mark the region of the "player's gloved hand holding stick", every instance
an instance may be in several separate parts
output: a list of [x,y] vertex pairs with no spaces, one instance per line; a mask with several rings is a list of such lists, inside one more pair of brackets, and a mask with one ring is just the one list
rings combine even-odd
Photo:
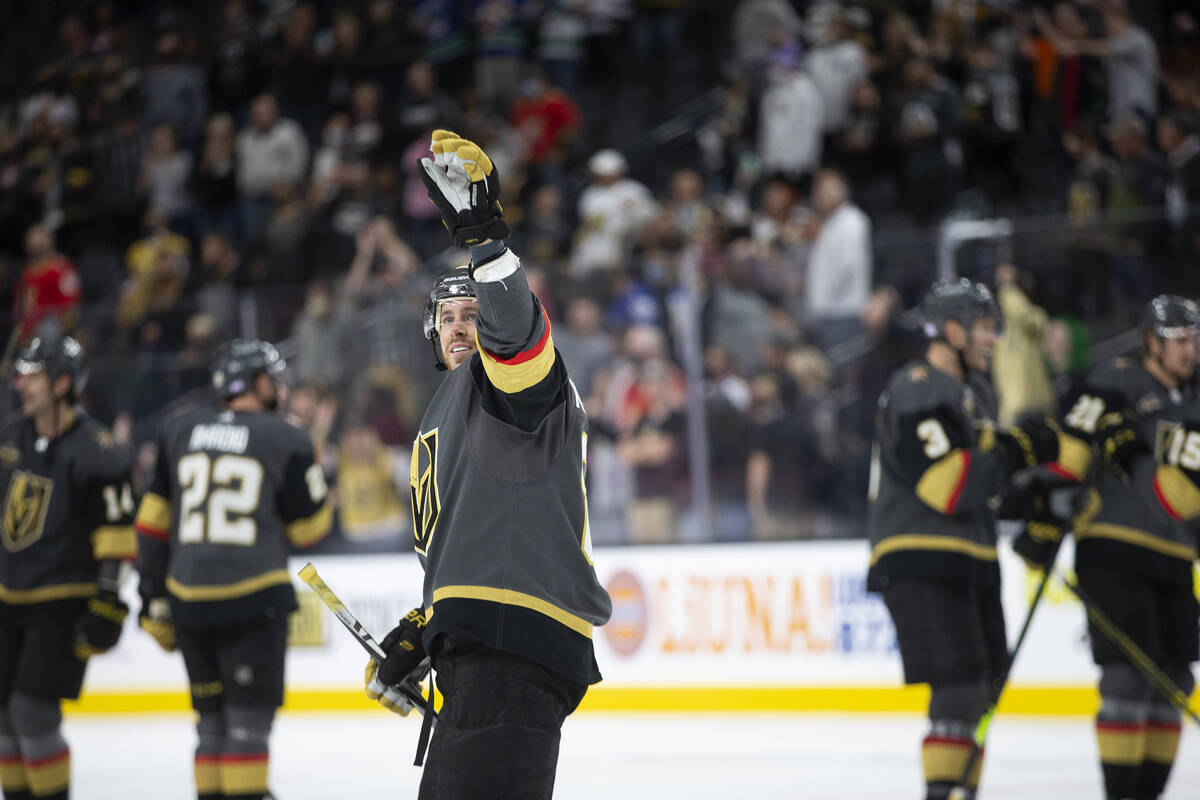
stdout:
[[402,716],[407,716],[413,709],[412,703],[402,694],[401,685],[411,676],[415,683],[427,669],[427,654],[420,638],[426,621],[422,609],[414,608],[382,640],[380,647],[386,656],[381,663],[372,658],[366,666],[364,681],[367,698],[380,703],[383,707]]

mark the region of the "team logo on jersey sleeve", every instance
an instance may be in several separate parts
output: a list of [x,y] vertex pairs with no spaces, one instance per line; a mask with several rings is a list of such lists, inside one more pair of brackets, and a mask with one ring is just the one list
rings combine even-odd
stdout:
[[5,498],[2,531],[5,548],[12,553],[21,550],[37,541],[42,535],[53,486],[53,479],[16,469],[12,474]]
[[414,442],[410,470],[410,482],[415,548],[422,555],[426,554],[440,510],[440,500],[437,482],[438,428],[424,434],[420,434]]

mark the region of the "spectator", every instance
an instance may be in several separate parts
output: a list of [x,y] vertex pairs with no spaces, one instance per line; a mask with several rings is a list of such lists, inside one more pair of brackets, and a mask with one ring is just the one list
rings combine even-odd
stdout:
[[793,44],[778,49],[768,72],[768,84],[761,101],[759,123],[758,150],[764,174],[782,177],[800,185],[820,166],[824,128],[824,111],[822,98],[816,83],[800,66],[798,47]]
[[951,84],[935,71],[931,63],[924,58],[912,58],[905,63],[903,69],[904,90],[896,126],[902,161],[903,188],[914,220],[921,225],[930,224],[949,207],[957,190],[957,175],[961,162],[960,130],[963,122],[961,100]]
[[272,94],[264,93],[254,98],[250,110],[250,123],[239,133],[236,144],[237,168],[237,184],[242,197],[241,214],[243,233],[247,241],[253,241],[261,233],[271,202],[271,194],[276,184],[281,182],[299,184],[305,177],[308,169],[309,151],[307,138],[299,125],[293,120],[280,117],[278,102]]
[[159,37],[155,46],[155,64],[147,71],[142,87],[144,104],[143,125],[149,130],[163,123],[172,126],[185,150],[190,149],[199,143],[208,114],[208,95],[205,75],[202,69],[185,58],[182,38],[177,32],[169,31]]
[[201,237],[211,232],[217,232],[235,242],[241,242],[237,214],[237,203],[238,199],[237,176],[238,170],[233,119],[228,113],[223,112],[213,115],[207,124],[201,160],[193,176],[192,188],[198,206],[197,223],[197,232]]
[[351,426],[342,431],[337,457],[336,492],[340,533],[352,543],[388,541],[393,548],[399,545],[401,535],[409,531],[409,514],[407,493],[402,497],[397,488],[402,477],[407,475],[408,463],[380,441],[378,434],[371,427]]
[[223,0],[219,15],[208,38],[215,46],[211,59],[209,85],[211,90],[213,107],[223,109],[241,109],[245,107],[261,82],[258,58],[261,48],[255,22],[248,12],[246,0]]
[[229,238],[217,232],[211,232],[202,236],[200,250],[200,284],[196,290],[196,306],[198,311],[210,319],[217,340],[223,342],[233,339],[237,329],[235,316],[238,306],[237,283],[244,278],[240,273],[240,262],[238,252]]
[[294,371],[297,381],[309,385],[334,389],[340,387],[350,373],[351,364],[345,354],[352,349],[346,335],[350,322],[345,309],[338,304],[328,283],[322,280],[315,280],[308,285],[303,308],[296,317],[291,330],[291,339],[295,342],[297,355],[289,360],[289,368]]
[[678,515],[687,495],[686,419],[683,413],[683,393],[679,391],[671,366],[662,359],[652,359],[641,364],[632,391],[642,400],[643,406],[632,425],[618,440],[618,452],[634,471],[635,498],[629,507],[628,522],[631,541],[640,544],[663,544],[675,540]]
[[575,383],[582,398],[591,396],[596,375],[601,371],[610,367],[614,357],[614,345],[610,335],[603,329],[601,309],[592,297],[576,297],[568,303],[564,329],[557,331],[555,335],[555,344]]
[[737,357],[724,347],[713,345],[704,351],[705,389],[705,417],[709,447],[709,463],[712,509],[712,537],[718,541],[743,541],[751,538],[752,524],[747,508],[745,473],[747,467],[751,396],[748,384],[739,374]]
[[1157,46],[1150,34],[1136,24],[1130,14],[1126,0],[1103,0],[1101,7],[1105,35],[1102,39],[1070,38],[1056,26],[1043,9],[1035,9],[1034,16],[1040,30],[1049,38],[1056,50],[1065,54],[1080,53],[1104,58],[1108,80],[1108,118],[1114,120],[1125,114],[1137,113],[1149,124],[1157,114],[1157,87],[1159,75]]
[[510,110],[510,122],[524,143],[527,163],[535,170],[543,169],[543,180],[557,179],[566,162],[568,153],[579,135],[582,119],[579,109],[571,97],[561,90],[550,85],[543,75],[533,72],[520,83],[518,95]]
[[74,263],[56,250],[53,234],[42,225],[33,225],[25,233],[25,246],[27,260],[15,293],[15,319],[19,320],[19,343],[24,344],[39,332],[70,334],[78,320],[81,285]]
[[757,95],[765,84],[766,73],[778,48],[786,43],[794,41],[802,29],[802,22],[791,3],[781,0],[741,0],[733,17],[732,29],[734,69],[746,81]]
[[871,223],[864,213],[851,202],[844,177],[832,170],[823,170],[817,175],[813,189],[813,204],[817,217],[815,221],[817,230],[806,266],[805,293],[805,319],[818,345],[826,351],[856,335],[860,329],[859,316],[866,306],[872,283],[872,238]]
[[626,177],[627,165],[625,158],[616,150],[604,149],[595,153],[587,162],[593,181],[580,195],[577,212],[579,223],[571,257],[572,273],[581,278],[598,271],[609,272],[623,266],[635,236],[657,214],[657,205],[650,191],[640,182]]
[[142,194],[139,189],[145,142],[135,108],[127,103],[122,106],[115,125],[98,136],[95,160],[97,199],[104,223],[99,228],[99,233],[107,239],[109,244],[122,249],[138,233],[142,212]]
[[474,0],[475,46],[475,87],[484,108],[494,112],[504,112],[512,102],[520,77],[520,70],[526,45],[523,16],[527,3],[523,0]]
[[[1193,118],[1173,109],[1159,118],[1157,125],[1157,141],[1165,156],[1168,180],[1165,195],[1166,218],[1170,229],[1170,252],[1177,258],[1192,260],[1200,253],[1200,133]],[[1199,287],[1193,282],[1189,293],[1194,295]]]
[[[172,344],[178,345],[183,341],[185,317],[174,312],[187,282],[190,266],[190,245],[187,239],[169,228],[167,220],[161,213],[151,210],[145,214],[145,236],[131,245],[126,256],[128,275],[122,286],[117,312],[117,327],[127,330],[138,329],[139,344],[156,350],[169,349]],[[156,405],[143,406],[142,411],[152,410]]]
[[822,98],[824,132],[837,133],[844,130],[850,118],[851,103],[855,87],[868,77],[867,50],[851,36],[851,31],[845,23],[841,7],[823,4],[812,8],[825,8],[827,15],[823,30],[816,38],[815,46],[805,55],[805,70],[812,78]]
[[147,193],[149,209],[165,217],[171,228],[186,234],[192,231],[192,200],[189,189],[193,161],[191,153],[179,148],[175,133],[170,124],[160,123],[152,129],[142,164],[142,172],[139,183]]
[[514,251],[521,252],[528,264],[553,264],[567,258],[570,248],[570,230],[562,208],[563,198],[561,190],[553,184],[545,184],[534,190],[527,212],[514,227],[514,234],[510,240],[514,246]]
[[427,152],[431,131],[437,128],[458,129],[461,115],[452,99],[438,88],[437,76],[431,64],[426,61],[416,61],[405,70],[405,83],[401,107],[398,118],[398,138],[404,147],[419,142]]
[[1044,310],[1031,302],[1018,280],[1020,274],[1012,264],[997,265],[995,272],[997,299],[1003,318],[1004,335],[998,339],[992,359],[992,380],[996,388],[999,404],[998,422],[1002,425],[1012,425],[1021,417],[1028,414],[1056,418],[1056,399],[1043,343],[1049,318]]
[[584,41],[587,31],[587,24],[584,12],[588,0],[552,0],[539,18],[535,51],[539,64],[549,83],[570,95],[577,90],[581,65],[585,58]]
[[1165,202],[1165,175],[1160,157],[1148,146],[1146,125],[1140,115],[1130,112],[1114,120],[1106,130],[1116,161],[1116,170],[1109,177],[1106,195],[1106,212],[1111,220],[1112,252],[1110,261],[1114,276],[1120,285],[1120,294],[1144,302],[1157,293],[1159,283],[1164,276],[1156,275],[1146,259],[1147,252],[1157,244],[1161,230],[1160,218]]

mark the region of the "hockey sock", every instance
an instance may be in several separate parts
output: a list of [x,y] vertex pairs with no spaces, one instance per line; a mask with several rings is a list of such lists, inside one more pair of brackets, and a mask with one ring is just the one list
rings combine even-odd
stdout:
[[194,778],[198,800],[222,800],[220,761],[224,743],[224,717],[218,712],[200,712],[197,723],[198,742],[194,758]]
[[226,727],[224,749],[220,761],[220,781],[225,800],[264,800],[269,796],[268,785],[268,741],[274,715],[274,709],[236,708],[226,708]]
[[31,796],[28,790],[28,782],[17,739],[6,709],[0,706],[0,794],[7,800],[28,800]]
[[1144,704],[1132,701],[1103,698],[1101,709],[1096,721],[1097,741],[1107,798],[1127,798],[1137,796],[1138,774],[1146,752],[1147,732]]
[[1144,759],[1139,770],[1137,792],[1134,796],[1140,800],[1154,800],[1163,793],[1178,751],[1181,729],[1181,716],[1172,706],[1155,706],[1151,711],[1150,718],[1147,722]]
[[[922,742],[922,760],[924,775],[927,786],[927,800],[945,800],[958,783],[967,764],[972,749],[971,726],[966,722],[937,720],[932,723],[931,729]],[[967,782],[970,790],[978,785],[984,755],[981,749]]]
[[21,755],[29,796],[38,800],[67,800],[70,780],[70,751],[61,732],[62,715],[57,701],[14,692],[9,701],[9,721],[15,733]]

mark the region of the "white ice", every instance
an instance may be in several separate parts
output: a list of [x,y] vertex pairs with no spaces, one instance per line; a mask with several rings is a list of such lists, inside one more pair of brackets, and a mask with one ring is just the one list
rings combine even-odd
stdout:
[[[589,712],[570,717],[565,724],[555,797],[570,800],[919,800],[922,796],[918,750],[924,724],[918,715],[712,714],[612,714]],[[417,717],[403,719],[381,712],[350,714],[284,713],[278,718],[272,740],[271,785],[279,800],[415,799],[420,770],[411,764],[419,726]],[[64,727],[73,752],[73,800],[187,800],[192,794],[191,761],[194,733],[188,715],[120,716],[70,716]],[[993,722],[980,800],[1099,800],[1103,797],[1091,721],[1084,718],[1006,717]],[[1193,800],[1200,796],[1200,731],[1186,722],[1179,757],[1164,800]]]

